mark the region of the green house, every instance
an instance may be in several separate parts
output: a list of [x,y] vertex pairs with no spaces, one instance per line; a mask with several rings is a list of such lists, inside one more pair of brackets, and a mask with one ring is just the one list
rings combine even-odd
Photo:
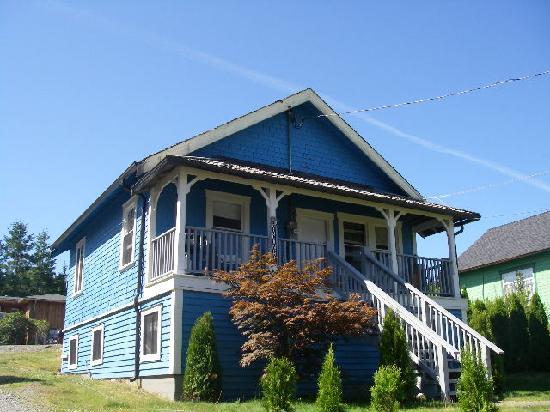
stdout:
[[548,313],[550,314],[550,211],[490,229],[485,233],[458,258],[460,287],[467,290],[469,299],[490,299],[501,296],[514,289],[516,277],[519,273],[523,278],[524,284],[532,293],[536,292],[540,295]]

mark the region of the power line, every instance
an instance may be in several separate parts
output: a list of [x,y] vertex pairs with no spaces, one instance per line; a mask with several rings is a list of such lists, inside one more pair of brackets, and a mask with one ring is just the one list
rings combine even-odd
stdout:
[[474,187],[455,192],[427,196],[427,198],[431,198],[440,200],[444,198],[471,193],[477,192],[489,189],[496,188],[509,185],[516,182],[528,180],[532,178],[544,175],[550,174],[550,169],[545,171],[539,172],[524,176],[498,183],[494,183],[486,185]]
[[386,109],[397,108],[405,106],[429,102],[441,100],[451,97],[464,95],[475,92],[500,86],[511,83],[536,78],[550,74],[550,69],[542,72],[496,81],[492,83],[475,87],[460,91],[450,92],[449,93],[433,97],[425,98],[399,103],[379,106],[363,109],[354,110],[335,113],[323,114],[314,117],[316,118],[328,117],[346,114],[352,114],[376,111]]
[[550,211],[550,209],[546,208],[541,208],[543,209],[539,209],[524,211],[506,214],[498,214],[486,216],[482,216],[482,221],[483,219],[494,218],[503,217],[514,216],[525,215],[538,214]]

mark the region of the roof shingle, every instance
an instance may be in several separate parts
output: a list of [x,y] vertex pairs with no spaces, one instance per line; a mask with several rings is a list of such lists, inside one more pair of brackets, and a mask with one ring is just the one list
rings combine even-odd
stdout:
[[520,257],[536,253],[550,249],[550,211],[490,229],[486,232],[458,258],[459,271],[466,271],[489,265],[511,260]]

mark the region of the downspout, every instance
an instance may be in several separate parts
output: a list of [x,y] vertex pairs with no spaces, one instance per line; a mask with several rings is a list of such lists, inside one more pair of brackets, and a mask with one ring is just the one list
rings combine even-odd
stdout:
[[145,216],[147,208],[147,197],[142,193],[137,193],[137,196],[141,199],[142,209],[140,224],[139,246],[138,255],[138,262],[137,285],[136,293],[134,297],[134,308],[136,319],[134,365],[134,371],[133,376],[130,380],[131,382],[136,381],[139,377],[140,355],[141,333],[141,319],[139,307],[139,300],[141,291],[143,286],[144,266],[144,249],[145,227]]
[[291,123],[293,119],[293,114],[291,106],[289,106],[287,112],[287,134],[288,156],[288,167],[289,173],[292,173],[292,150],[291,129]]

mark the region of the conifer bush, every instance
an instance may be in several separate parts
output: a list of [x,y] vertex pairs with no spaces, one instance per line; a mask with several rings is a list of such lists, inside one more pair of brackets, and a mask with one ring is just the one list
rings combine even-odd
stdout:
[[507,372],[520,372],[526,370],[528,356],[527,353],[529,346],[528,323],[524,306],[521,297],[514,293],[506,297],[509,312],[508,317],[508,326],[507,330],[508,334],[507,340],[508,352],[504,347],[505,353],[505,368]]
[[336,366],[333,345],[331,344],[325,357],[319,378],[318,384],[319,388],[316,403],[318,409],[322,412],[337,412],[342,410],[341,400],[342,398],[342,382],[339,368]]
[[296,369],[292,362],[286,358],[283,357],[279,358],[272,358],[268,364],[261,379],[262,399],[262,404],[267,412],[286,412],[293,411],[292,403],[295,399],[297,380],[297,376]]
[[387,310],[384,320],[382,332],[380,338],[380,366],[388,366],[392,365],[400,368],[400,372],[401,383],[399,389],[398,396],[399,402],[405,402],[412,399],[415,391],[416,379],[406,340],[405,332],[401,326],[398,318],[391,310]]
[[529,365],[531,370],[536,371],[550,371],[550,336],[548,328],[548,319],[542,302],[538,294],[534,294],[530,301],[528,308],[529,351]]
[[493,401],[493,385],[492,380],[488,377],[486,369],[480,358],[475,356],[468,350],[461,351],[461,375],[457,387],[458,403],[460,411],[469,412],[491,412],[497,410],[496,406]]
[[215,335],[212,314],[207,312],[196,320],[191,332],[187,352],[183,386],[183,395],[184,399],[194,401],[218,401],[221,391],[221,370],[218,357],[215,340]]
[[399,400],[399,393],[401,390],[401,372],[398,366],[392,365],[387,366],[381,366],[376,372],[374,376],[374,384],[371,388],[371,406],[378,412],[393,412],[398,410],[400,405]]

